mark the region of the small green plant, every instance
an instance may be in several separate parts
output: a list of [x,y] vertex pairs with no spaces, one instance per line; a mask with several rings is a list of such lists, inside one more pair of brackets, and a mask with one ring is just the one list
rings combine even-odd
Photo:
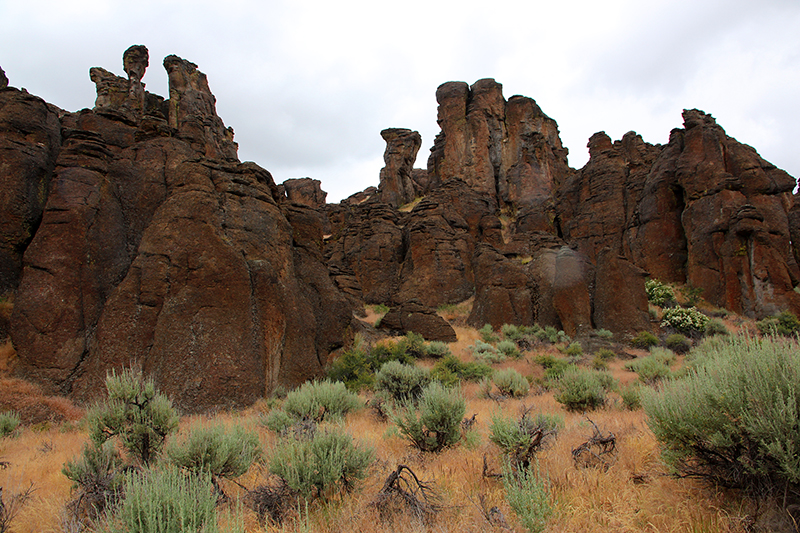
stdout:
[[384,364],[376,375],[375,386],[376,390],[386,392],[389,396],[396,401],[416,401],[431,380],[429,372],[425,369],[412,365],[403,364],[397,361],[391,361]]
[[509,368],[496,371],[492,378],[495,385],[502,395],[518,398],[525,396],[528,392],[530,387],[528,382],[519,372],[512,368]]
[[678,354],[682,354],[686,353],[690,350],[692,345],[690,339],[679,333],[675,333],[667,336],[664,341],[665,346],[669,349]]
[[377,315],[384,315],[389,312],[390,308],[386,305],[384,304],[376,304],[371,306],[372,311]]
[[514,469],[507,461],[503,468],[503,483],[509,505],[513,509],[522,525],[531,533],[540,533],[544,531],[553,513],[553,508],[547,490],[547,481],[538,473],[538,466],[534,464],[527,468]]
[[730,332],[726,326],[723,321],[717,318],[712,318],[706,325],[704,332],[704,336],[708,336],[721,335],[726,336],[730,335]]
[[98,448],[108,440],[117,437],[126,451],[136,460],[145,465],[150,464],[158,455],[163,447],[166,437],[178,427],[178,414],[167,397],[156,390],[153,381],[145,378],[140,372],[126,369],[118,375],[112,371],[106,378],[107,400],[91,409],[86,416],[88,422],[90,439]]
[[539,413],[535,416],[530,416],[530,409],[524,409],[520,418],[516,420],[499,414],[493,415],[490,425],[490,440],[500,448],[503,453],[510,461],[512,467],[516,470],[520,468],[528,468],[536,453],[557,435],[558,430],[564,426],[563,417]]
[[269,470],[280,478],[293,490],[307,500],[318,498],[326,500],[339,491],[351,492],[356,482],[364,478],[374,458],[374,452],[371,448],[356,445],[351,436],[339,428],[331,426],[316,432],[312,439],[296,439],[287,437],[280,440],[270,455]]
[[94,521],[108,510],[114,508],[119,501],[124,480],[122,458],[116,449],[113,441],[109,440],[99,447],[93,444],[85,445],[82,454],[64,464],[61,472],[73,482],[73,488],[79,491],[76,507],[74,511],[76,515]]
[[348,413],[361,407],[362,403],[356,394],[348,390],[342,382],[319,381],[305,382],[301,387],[288,393],[283,405],[283,410],[296,420],[312,420],[316,422],[333,419],[341,419]]
[[0,413],[0,438],[11,435],[20,426],[20,418],[14,411],[8,411]]
[[593,410],[603,406],[606,400],[606,390],[605,379],[598,372],[572,366],[565,370],[555,383],[556,393],[554,399],[569,411],[582,411]]
[[651,355],[643,358],[639,358],[626,364],[624,369],[637,373],[641,382],[650,385],[655,383],[670,376],[671,372],[669,366],[657,358]]
[[710,318],[694,307],[689,308],[673,307],[665,310],[662,317],[662,327],[672,327],[685,334],[698,333],[703,332]]
[[521,339],[524,335],[523,331],[519,327],[515,325],[509,324],[503,324],[501,327],[501,332],[504,338],[505,339],[510,341],[515,342]]
[[453,386],[462,380],[476,382],[491,375],[494,371],[488,364],[480,362],[463,362],[453,355],[449,355],[437,362],[431,372],[431,378],[438,381],[448,386]]
[[622,401],[625,408],[631,411],[637,410],[641,408],[641,386],[637,384],[633,384],[619,388],[619,393]]
[[466,409],[466,401],[458,389],[448,389],[437,382],[433,382],[424,389],[417,405],[407,403],[401,408],[392,411],[391,418],[401,433],[409,439],[416,448],[427,452],[437,452],[447,447],[455,445],[461,439],[461,425]]
[[606,329],[599,329],[595,332],[598,337],[599,337],[604,340],[610,341],[613,339],[614,333]]
[[645,283],[645,288],[649,302],[655,305],[661,307],[671,302],[674,302],[675,296],[673,291],[670,286],[655,279],[648,279]]
[[374,381],[374,369],[371,363],[369,354],[362,342],[354,342],[353,346],[343,352],[331,362],[327,370],[327,377],[333,381],[343,382],[348,389],[357,392],[364,388],[372,388]]
[[549,354],[542,354],[535,357],[534,361],[543,367],[545,371],[545,375],[544,377],[546,381],[553,381],[558,379],[571,365],[563,359],[555,357]]
[[439,341],[430,341],[427,346],[426,353],[428,357],[436,359],[441,359],[446,357],[452,355],[451,351],[447,343]]
[[566,355],[570,357],[579,357],[583,355],[583,349],[580,343],[576,342],[572,342],[565,348],[561,351]]
[[477,339],[475,344],[470,347],[475,358],[487,363],[499,363],[506,360],[506,356],[500,352],[492,345]]
[[759,331],[762,335],[773,335],[792,336],[800,332],[800,320],[792,313],[788,311],[784,311],[777,315],[763,319],[756,324]]
[[297,422],[295,418],[282,409],[273,409],[266,414],[261,416],[260,421],[267,428],[279,434],[283,434]]
[[219,424],[208,426],[195,423],[187,432],[170,441],[165,448],[165,453],[170,463],[189,471],[196,473],[203,472],[211,475],[212,479],[223,478],[236,478],[246,473],[254,462],[261,458],[261,446],[257,434],[238,425],[227,427]]
[[631,344],[635,347],[642,349],[648,349],[653,346],[657,346],[659,342],[657,337],[651,333],[646,331],[641,331],[631,340]]
[[508,340],[505,340],[498,342],[496,347],[498,352],[509,358],[517,359],[521,357],[521,353],[515,342]]
[[490,324],[486,324],[478,330],[481,336],[482,340],[486,343],[495,343],[500,339],[497,335]]
[[595,352],[594,356],[591,363],[592,367],[596,370],[608,370],[608,362],[616,357],[615,353],[609,349],[601,348]]
[[396,359],[401,360],[406,359],[402,362],[409,362],[406,358],[416,359],[425,357],[428,353],[428,348],[423,336],[410,330],[408,333],[397,342],[395,346],[398,351],[403,354]]
[[209,475],[205,474],[185,474],[175,467],[168,466],[158,470],[132,471],[125,475],[124,490],[125,496],[118,511],[110,520],[108,526],[109,533],[179,533],[189,531],[218,532],[216,505],[217,497]]

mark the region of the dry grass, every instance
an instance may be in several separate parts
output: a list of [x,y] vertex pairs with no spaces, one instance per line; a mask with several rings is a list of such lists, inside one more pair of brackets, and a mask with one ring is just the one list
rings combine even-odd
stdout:
[[[659,458],[658,448],[642,411],[627,412],[614,394],[605,409],[590,413],[591,420],[604,432],[611,432],[617,437],[617,450],[607,469],[577,467],[570,452],[592,435],[593,426],[583,414],[567,413],[549,392],[514,400],[498,401],[481,397],[479,384],[469,383],[462,387],[467,400],[467,416],[477,415],[473,434],[456,447],[437,454],[421,453],[410,446],[390,423],[380,421],[369,408],[349,415],[344,425],[357,440],[374,447],[376,460],[367,479],[351,494],[341,494],[325,504],[317,502],[292,514],[280,525],[260,524],[256,514],[245,508],[241,517],[248,532],[296,532],[367,533],[388,531],[405,532],[463,532],[510,531],[488,523],[482,510],[496,506],[513,531],[523,531],[506,501],[501,480],[483,477],[484,456],[491,471],[500,472],[500,450],[489,441],[489,425],[495,413],[517,416],[525,406],[534,412],[562,414],[565,424],[554,443],[538,454],[541,472],[547,480],[555,511],[547,532],[667,532],[692,531],[713,533],[740,532],[743,519],[734,511],[735,503],[693,481],[676,479],[668,475]],[[32,482],[37,490],[14,523],[14,532],[61,532],[61,515],[70,495],[70,483],[61,473],[62,464],[80,452],[87,434],[67,421],[58,426],[29,426],[16,437],[0,439],[0,459],[11,464],[0,472],[0,484],[8,494],[25,489]],[[383,521],[372,504],[387,477],[400,463],[409,466],[420,479],[431,482],[442,498],[444,509],[428,522],[401,510]],[[0,400],[8,402],[11,398],[26,411],[25,405],[41,404],[73,421],[81,413],[63,399],[45,397],[37,387],[12,378],[2,378]],[[248,410],[203,417],[184,417],[182,427],[198,419],[249,425],[258,431],[267,457],[277,438],[257,422],[274,404],[265,399]],[[270,479],[264,465],[257,465],[235,483],[225,483],[224,490],[235,499]],[[459,341],[451,345],[452,352],[464,361],[473,358],[468,347],[481,337],[476,330],[456,325]],[[520,360],[510,360],[494,367],[513,367],[526,376],[541,377],[542,369],[533,362],[533,354],[527,352]],[[623,383],[636,379],[636,375],[623,369],[624,362],[616,359],[609,361],[610,372]],[[228,523],[231,508],[223,512],[222,524]]]

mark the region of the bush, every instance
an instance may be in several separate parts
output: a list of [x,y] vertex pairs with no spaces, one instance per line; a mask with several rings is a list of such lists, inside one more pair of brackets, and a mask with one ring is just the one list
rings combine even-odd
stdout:
[[209,426],[195,424],[183,435],[169,442],[165,449],[165,454],[171,463],[194,473],[208,473],[214,478],[234,478],[245,474],[253,463],[261,457],[261,446],[257,434],[237,425],[226,427],[220,424]]
[[521,353],[515,342],[508,340],[502,340],[497,345],[497,351],[506,357],[517,359],[521,357]]
[[452,355],[451,351],[447,343],[439,341],[431,341],[427,346],[426,352],[428,357],[432,358],[441,359],[446,357]]
[[547,490],[546,481],[538,474],[538,469],[534,464],[532,467],[514,470],[508,463],[504,463],[503,474],[503,483],[509,505],[513,509],[522,525],[531,533],[540,533],[544,531],[553,513],[553,509]]
[[788,311],[784,311],[777,315],[769,317],[757,322],[758,331],[763,335],[775,335],[790,336],[794,335],[800,331],[800,320],[792,313]]
[[726,336],[730,335],[730,332],[725,324],[720,319],[716,318],[712,318],[706,325],[704,332],[704,336],[708,336],[721,335]]
[[111,519],[108,531],[112,533],[181,533],[191,531],[218,532],[216,507],[217,497],[208,474],[185,474],[173,466],[157,471],[132,471],[125,476],[124,489],[125,497],[116,515]]
[[498,341],[499,337],[495,333],[491,325],[487,323],[483,327],[478,330],[481,337],[484,342],[489,343],[494,343]]
[[654,305],[661,307],[671,302],[674,302],[675,296],[671,286],[654,279],[648,279],[645,283],[645,288],[647,295],[649,301]]
[[391,418],[402,434],[408,438],[414,446],[423,451],[437,452],[446,447],[452,446],[460,440],[461,434],[460,427],[466,411],[466,402],[459,390],[446,388],[438,382],[433,382],[425,388],[417,405],[408,403],[402,408],[392,412]]
[[95,446],[100,447],[109,439],[118,437],[124,449],[143,465],[147,465],[156,458],[160,452],[169,433],[176,429],[178,424],[178,414],[167,397],[161,393],[157,392],[151,379],[145,379],[140,372],[126,369],[118,376],[114,371],[106,376],[107,401],[92,408],[86,415],[89,428],[89,436]]
[[284,433],[298,421],[295,418],[282,409],[274,409],[261,417],[261,423],[269,429],[280,434]]
[[597,336],[604,340],[608,340],[609,341],[613,339],[614,333],[606,329],[599,329],[594,332],[598,335]]
[[612,359],[616,357],[615,353],[609,349],[601,348],[595,352],[592,362],[592,367],[596,370],[607,370],[608,368],[607,362]]
[[641,331],[631,340],[631,344],[635,347],[642,349],[648,349],[653,346],[657,346],[659,342],[657,337],[651,333],[646,331]]
[[503,335],[504,339],[509,340],[515,342],[519,340],[523,337],[523,333],[518,326],[510,324],[503,324],[501,327],[501,332]]
[[539,414],[532,418],[526,409],[519,420],[499,415],[493,415],[490,427],[490,440],[497,445],[509,459],[513,468],[527,468],[535,455],[548,441],[551,437],[555,437],[558,431],[564,424],[562,416]]
[[0,413],[0,438],[5,437],[10,435],[17,429],[20,424],[20,420],[19,416],[15,412],[10,411]]
[[449,386],[457,384],[460,380],[464,380],[476,382],[492,374],[493,370],[489,365],[479,362],[461,362],[456,356],[450,355],[437,362],[431,372],[431,378]]
[[694,307],[688,308],[674,307],[664,311],[662,318],[662,327],[672,327],[679,331],[689,334],[703,332],[710,319]]
[[606,399],[606,388],[603,380],[598,372],[587,370],[572,366],[566,369],[562,375],[557,380],[555,384],[556,389],[555,400],[563,405],[569,411],[582,411],[591,410],[604,406]]
[[619,394],[626,409],[633,411],[637,410],[641,408],[641,386],[636,384],[632,384],[625,387],[621,387],[619,390]]
[[630,362],[625,365],[625,369],[637,373],[641,381],[646,384],[651,385],[671,375],[670,367],[661,360],[651,355],[646,357],[640,358]]
[[307,500],[318,498],[327,499],[338,491],[350,491],[356,482],[366,477],[367,471],[374,458],[374,453],[371,448],[359,447],[354,444],[352,437],[338,428],[328,427],[316,433],[313,438],[306,440],[299,440],[292,438],[281,439],[270,456],[269,471],[281,478],[289,487]]
[[681,354],[687,353],[691,348],[691,341],[683,335],[679,333],[677,333],[666,336],[664,343],[666,347],[676,353]]
[[800,458],[797,447],[800,442],[800,396],[797,392],[797,385],[800,381],[800,354],[796,343],[779,339],[732,338],[728,343],[704,343],[694,350],[694,366],[685,376],[665,383],[659,391],[643,391],[642,403],[649,418],[649,425],[662,445],[665,459],[681,474],[703,477],[726,487],[739,488],[763,494],[778,490],[782,494],[796,494],[800,486]]
[[566,347],[562,350],[564,354],[573,357],[579,357],[583,355],[583,350],[581,345],[577,342],[573,342]]
[[529,392],[529,383],[519,372],[511,368],[508,368],[494,372],[493,379],[494,384],[503,395],[511,397],[523,397]]
[[116,505],[120,498],[124,477],[122,473],[123,467],[122,459],[116,449],[113,441],[108,440],[101,447],[91,444],[84,446],[82,454],[75,459],[67,461],[62,468],[62,473],[73,482],[73,488],[79,490],[78,502],[74,511],[77,516],[94,520]]
[[343,383],[326,381],[313,381],[304,383],[301,387],[288,393],[283,405],[283,410],[296,420],[312,420],[317,423],[327,420],[343,418],[346,414],[361,407],[362,403],[358,396],[347,389]]
[[383,391],[387,393],[396,401],[416,401],[421,394],[423,389],[431,380],[429,373],[426,369],[420,368],[416,366],[404,364],[397,361],[391,361],[384,364],[376,375],[375,384],[376,391]]
[[364,388],[372,388],[374,381],[374,369],[371,364],[369,355],[366,350],[360,342],[356,342],[353,347],[343,352],[331,362],[328,368],[327,373],[328,378],[334,381],[343,382],[348,389],[357,392]]
[[552,381],[558,379],[571,365],[566,361],[549,354],[542,354],[534,358],[534,361],[542,366],[545,371],[545,381]]
[[473,353],[474,357],[488,363],[498,363],[506,360],[506,356],[501,353],[494,347],[490,344],[477,339],[476,344],[470,347]]
[[410,331],[395,344],[396,349],[399,353],[398,360],[403,360],[403,362],[412,362],[407,359],[409,358],[414,359],[425,357],[428,353],[428,349],[424,337],[421,335],[412,331]]

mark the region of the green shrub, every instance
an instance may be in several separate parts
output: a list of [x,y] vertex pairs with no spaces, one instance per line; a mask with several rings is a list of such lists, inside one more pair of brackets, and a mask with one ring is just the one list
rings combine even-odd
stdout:
[[635,347],[642,349],[648,349],[653,346],[657,346],[659,342],[657,337],[651,333],[646,331],[641,331],[631,340],[631,344]]
[[18,415],[12,411],[8,411],[0,413],[0,438],[8,436],[12,434],[17,429],[20,424],[20,419]]
[[497,445],[508,459],[515,470],[519,468],[527,468],[537,452],[553,437],[564,424],[563,417],[552,415],[538,414],[534,417],[530,417],[530,412],[525,410],[519,420],[497,414],[493,415],[490,425],[490,440]]
[[329,380],[343,382],[348,389],[357,392],[364,388],[372,388],[374,381],[374,369],[371,364],[369,355],[361,342],[356,342],[353,347],[343,352],[330,363],[327,372]]
[[416,401],[421,394],[423,389],[431,380],[429,372],[426,369],[411,365],[404,364],[397,361],[391,361],[384,364],[376,375],[375,385],[376,390],[386,392],[396,401]]
[[86,416],[90,438],[96,447],[101,447],[105,441],[114,437],[118,437],[124,449],[142,464],[147,465],[156,458],[160,452],[169,433],[176,429],[178,424],[178,414],[167,397],[156,390],[152,380],[144,378],[140,372],[126,369],[119,375],[113,372],[107,375],[105,383],[108,396],[106,401],[90,409]]
[[517,359],[521,357],[521,353],[515,342],[508,340],[499,341],[496,347],[498,352],[502,354],[507,357]]
[[609,341],[613,339],[614,333],[606,329],[599,329],[594,332],[598,335],[597,336],[604,340],[608,340]]
[[641,408],[641,386],[637,384],[632,384],[624,387],[620,387],[619,394],[626,409],[633,411],[637,410]]
[[195,424],[184,434],[170,441],[165,448],[165,454],[171,463],[194,473],[204,472],[215,478],[236,478],[246,473],[254,462],[261,458],[261,446],[257,434],[238,425],[228,427],[218,424],[210,426]]
[[406,403],[403,407],[392,412],[391,419],[401,433],[409,439],[413,445],[423,451],[437,452],[446,447],[454,445],[460,440],[461,435],[460,426],[466,412],[466,402],[459,390],[446,388],[438,382],[431,382],[424,390],[417,404]]
[[493,373],[493,369],[489,365],[479,362],[463,362],[453,355],[450,355],[437,362],[431,372],[431,378],[449,386],[455,385],[461,380],[477,382]]
[[487,363],[498,363],[506,360],[506,356],[501,353],[494,347],[490,344],[479,340],[476,340],[475,344],[470,347],[475,358]]
[[672,327],[679,331],[689,334],[694,333],[703,332],[710,319],[694,307],[689,308],[673,307],[665,310],[662,316],[662,327]]
[[583,355],[583,350],[581,345],[577,342],[571,343],[565,348],[561,351],[566,355],[572,357],[579,357]]
[[548,494],[546,481],[538,472],[538,468],[535,464],[527,468],[515,469],[506,462],[503,468],[503,483],[509,505],[514,511],[523,527],[532,533],[540,533],[544,531],[553,513],[553,508]]
[[691,348],[691,341],[683,335],[679,333],[674,333],[666,337],[664,343],[666,347],[676,353],[681,354],[687,353]]
[[410,331],[395,344],[397,350],[403,354],[397,358],[399,360],[403,360],[403,362],[410,362],[406,358],[416,359],[425,357],[428,353],[428,348],[423,336],[412,331]]
[[279,441],[270,456],[269,469],[271,473],[278,476],[293,490],[307,500],[318,498],[327,499],[338,491],[350,491],[356,482],[366,477],[367,471],[374,458],[374,452],[371,448],[355,446],[352,437],[338,427],[327,427],[317,432],[313,438],[305,440],[299,440],[292,438],[284,438]]
[[648,279],[645,283],[645,288],[649,302],[657,306],[662,307],[666,304],[674,301],[675,297],[673,290],[670,286],[655,279]]
[[108,531],[112,533],[180,533],[192,531],[214,533],[218,532],[216,507],[217,497],[209,475],[205,474],[185,474],[175,467],[168,467],[157,471],[131,471],[125,476],[124,489],[125,496],[118,511],[110,521]]
[[295,418],[282,409],[273,409],[265,415],[262,415],[260,421],[264,426],[273,431],[280,434],[284,433],[298,421]]
[[487,343],[495,343],[500,339],[494,331],[491,325],[487,323],[481,328],[478,331],[481,336],[482,340]]
[[693,352],[695,356],[692,368],[683,377],[665,382],[658,391],[642,390],[642,402],[649,419],[648,423],[662,446],[665,459],[679,472],[686,475],[703,477],[726,487],[741,488],[761,494],[777,491],[781,494],[796,494],[800,486],[800,456],[797,451],[800,440],[800,396],[797,391],[800,380],[800,353],[795,342],[774,338],[757,339],[736,337],[726,342],[701,343]]
[[427,345],[426,352],[427,356],[431,358],[440,359],[444,358],[448,356],[452,355],[451,351],[447,343],[439,341],[432,341]]
[[556,401],[562,404],[569,411],[582,411],[591,410],[604,406],[606,399],[606,390],[603,379],[598,372],[571,366],[565,370],[561,376],[556,380],[555,385],[557,392],[554,397]]
[[94,520],[101,516],[108,510],[113,508],[120,499],[122,486],[124,481],[122,459],[116,449],[114,441],[108,440],[101,446],[90,444],[84,446],[82,454],[74,459],[67,461],[62,468],[62,473],[73,482],[73,488],[79,490],[78,501],[82,507],[76,510],[78,514]]
[[721,335],[726,336],[730,335],[730,332],[722,320],[716,318],[712,318],[706,325],[704,332],[704,336],[708,336]]
[[784,311],[779,314],[762,320],[757,322],[757,328],[762,335],[774,335],[791,336],[800,332],[800,320],[792,313],[788,311]]
[[534,361],[542,366],[545,371],[545,381],[552,381],[558,379],[571,365],[566,361],[549,354],[542,354],[535,357]]
[[372,307],[372,311],[377,315],[384,315],[389,312],[390,309],[388,305],[382,304],[376,304],[371,306]]
[[562,331],[558,330],[552,326],[547,326],[536,335],[541,340],[550,342],[552,344],[562,343],[566,343],[570,342],[571,338]]
[[529,390],[529,383],[519,372],[512,368],[508,368],[494,372],[493,379],[494,384],[503,395],[516,398],[525,396]]
[[503,324],[501,327],[501,332],[504,339],[516,342],[524,336],[524,331],[519,328],[518,326],[510,324]]
[[646,384],[651,385],[670,376],[671,374],[670,368],[661,360],[651,355],[643,358],[639,358],[626,364],[624,369],[637,373],[641,381]]
[[317,422],[333,419],[340,419],[348,413],[361,407],[362,403],[358,396],[347,389],[343,382],[313,381],[304,383],[301,387],[288,393],[283,405],[284,411],[296,420],[308,419]]
[[597,370],[607,370],[608,366],[607,362],[612,359],[616,357],[615,353],[609,349],[601,348],[595,352],[594,356],[592,360],[592,367]]

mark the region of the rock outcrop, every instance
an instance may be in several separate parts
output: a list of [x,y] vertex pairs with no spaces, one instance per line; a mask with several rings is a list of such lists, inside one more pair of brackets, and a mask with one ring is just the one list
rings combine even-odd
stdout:
[[413,299],[404,302],[398,306],[393,308],[381,318],[380,329],[387,330],[395,335],[401,335],[411,332],[419,334],[426,340],[430,341],[453,342],[457,340],[456,332],[450,324],[437,314],[435,309],[426,306],[417,300]]
[[381,201],[395,207],[411,202],[416,197],[415,184],[412,178],[413,165],[421,144],[421,138],[418,132],[399,128],[392,128],[381,131],[381,135],[387,144],[384,156],[385,166],[380,172],[380,183],[378,188]]
[[330,352],[341,345],[353,312],[349,302],[332,283],[322,257],[322,216],[317,210],[292,204],[281,209],[279,190],[268,172],[252,163],[238,163],[231,132],[217,115],[206,78],[192,63],[171,55],[164,61],[170,79],[170,98],[164,107],[147,103],[160,101],[142,90],[146,50],[134,47],[125,54],[126,81],[99,69],[91,69],[99,90],[95,109],[63,116],[56,130],[64,132],[48,191],[43,185],[48,204],[25,255],[25,265],[15,302],[12,331],[22,373],[53,390],[87,400],[97,393],[108,369],[135,364],[143,368],[184,410],[199,411],[215,407],[248,405],[280,384],[291,386],[321,372]]

